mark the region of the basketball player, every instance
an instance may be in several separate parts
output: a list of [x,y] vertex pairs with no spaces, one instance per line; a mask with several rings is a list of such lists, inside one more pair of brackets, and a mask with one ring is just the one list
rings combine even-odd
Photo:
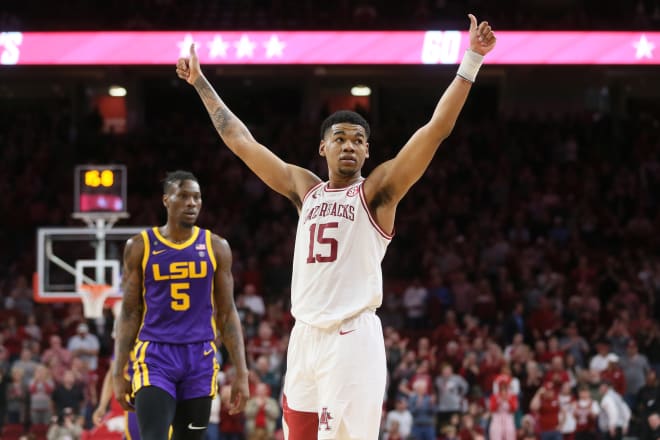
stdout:
[[[125,396],[134,396],[141,440],[166,440],[172,424],[172,440],[195,440],[202,438],[208,424],[212,399],[215,394],[218,369],[214,339],[218,328],[237,372],[232,388],[232,413],[243,411],[249,393],[242,329],[233,299],[232,256],[227,241],[195,225],[202,203],[200,187],[193,173],[177,171],[168,174],[164,182],[163,203],[167,210],[167,222],[164,226],[148,229],[128,240],[124,252],[124,268],[122,276],[123,304],[117,323],[113,383],[117,399],[126,410],[132,409]],[[134,351],[132,387],[123,374],[130,352]]]
[[393,234],[396,206],[408,190],[424,173],[440,144],[450,133],[466,100],[483,58],[495,45],[495,37],[487,21],[478,25],[475,17],[470,14],[469,47],[458,70],[458,75],[443,94],[429,122],[415,133],[394,158],[376,167],[367,178],[362,178],[361,169],[369,153],[370,126],[359,114],[342,110],[327,118],[321,126],[319,154],[327,160],[329,180],[325,183],[311,171],[286,163],[254,139],[246,127],[229,109],[202,74],[194,46],[190,50],[190,57],[177,60],[177,75],[196,88],[223,142],[259,177],[272,189],[290,199],[300,213],[294,253],[291,292],[292,315],[297,319],[290,338],[283,396],[284,430],[288,440],[333,439],[351,439],[372,440],[378,438],[386,375],[385,351],[381,324],[375,313],[382,300],[381,262]]

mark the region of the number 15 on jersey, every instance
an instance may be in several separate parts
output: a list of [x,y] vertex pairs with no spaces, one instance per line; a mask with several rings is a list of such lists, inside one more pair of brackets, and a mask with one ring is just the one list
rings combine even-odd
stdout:
[[338,247],[338,243],[336,239],[328,236],[330,230],[338,228],[338,222],[331,222],[327,223],[317,224],[315,223],[310,225],[309,232],[309,251],[306,263],[323,263],[332,262],[337,259]]

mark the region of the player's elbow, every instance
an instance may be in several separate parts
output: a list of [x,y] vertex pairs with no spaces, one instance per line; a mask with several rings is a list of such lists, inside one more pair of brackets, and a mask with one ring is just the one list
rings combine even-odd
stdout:
[[436,122],[431,122],[425,127],[427,132],[429,135],[437,145],[441,144],[451,133],[453,131],[455,124],[450,121],[438,121]]
[[449,137],[455,126],[456,125],[452,122],[448,123],[442,123],[438,130],[438,142],[440,143]]

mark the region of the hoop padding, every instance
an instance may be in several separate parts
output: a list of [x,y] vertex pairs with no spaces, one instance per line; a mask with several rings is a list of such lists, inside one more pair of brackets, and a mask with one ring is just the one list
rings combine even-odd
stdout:
[[103,310],[105,301],[112,292],[113,290],[112,286],[104,284],[83,284],[79,285],[78,292],[81,298],[83,305],[83,312],[86,319],[96,319],[103,316]]

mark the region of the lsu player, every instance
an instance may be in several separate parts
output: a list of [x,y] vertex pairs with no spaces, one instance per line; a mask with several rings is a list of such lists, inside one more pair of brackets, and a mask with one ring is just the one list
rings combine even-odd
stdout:
[[[233,297],[232,256],[228,241],[195,225],[202,205],[201,189],[196,177],[188,171],[175,171],[167,175],[164,181],[162,202],[168,212],[166,225],[148,229],[128,240],[125,247],[122,278],[123,300],[122,309],[118,319],[113,372],[113,384],[118,401],[127,410],[131,410],[127,396],[134,396],[141,440],[166,440],[171,424],[173,440],[197,440],[202,438],[207,427],[219,369],[214,341],[218,330],[236,371],[232,386],[231,413],[243,411],[249,393],[243,334]],[[133,377],[131,383],[122,375],[133,351],[135,357]]]

